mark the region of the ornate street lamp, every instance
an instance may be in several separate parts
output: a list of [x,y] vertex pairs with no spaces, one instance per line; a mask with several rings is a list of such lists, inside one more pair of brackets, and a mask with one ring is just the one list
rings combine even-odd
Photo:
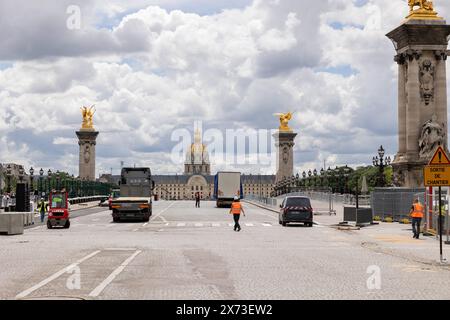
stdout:
[[34,169],[32,166],[29,171],[30,175],[30,193],[34,195]]
[[38,186],[39,192],[39,197],[42,197],[43,189],[43,180],[44,170],[41,168],[39,172],[39,188]]
[[385,167],[390,165],[391,163],[391,158],[389,157],[385,157],[385,151],[382,145],[378,150],[378,156],[374,157],[373,158],[373,163],[374,167],[378,167],[379,169],[379,174],[377,180],[377,187],[378,187],[382,188],[386,186],[386,181],[384,171],[385,171]]
[[314,169],[313,173],[314,177],[314,186],[316,189],[317,185],[317,181],[318,173],[317,169]]
[[47,174],[48,174],[47,180],[48,182],[48,193],[49,195],[52,189],[52,173],[51,169],[49,169]]
[[10,164],[8,164],[7,167],[6,171],[7,183],[7,193],[10,194],[11,192],[11,185],[12,173],[12,169]]
[[20,182],[23,182],[25,171],[23,167],[24,166],[19,166],[19,171],[18,169],[19,177]]
[[305,187],[307,186],[307,180],[306,182],[307,175],[305,171],[303,171],[302,176],[303,180],[302,181],[302,186]]

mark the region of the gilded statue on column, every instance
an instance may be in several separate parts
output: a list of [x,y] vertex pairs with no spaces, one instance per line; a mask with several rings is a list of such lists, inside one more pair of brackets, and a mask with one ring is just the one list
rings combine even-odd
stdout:
[[94,125],[93,118],[95,113],[96,113],[95,107],[94,105],[90,107],[82,107],[81,109],[83,120],[82,125],[82,129],[86,129],[89,130],[94,129]]
[[280,121],[280,126],[279,128],[280,132],[290,132],[294,131],[289,127],[289,121],[292,120],[293,114],[292,112],[289,112],[285,114],[283,113],[277,113],[273,115],[279,117]]
[[[441,20],[443,19],[439,17],[438,18],[437,13],[434,9],[433,1],[429,0],[408,0],[408,4],[410,9],[410,13],[407,19],[413,19],[424,20],[429,19],[436,20]],[[419,7],[416,9],[414,8]]]

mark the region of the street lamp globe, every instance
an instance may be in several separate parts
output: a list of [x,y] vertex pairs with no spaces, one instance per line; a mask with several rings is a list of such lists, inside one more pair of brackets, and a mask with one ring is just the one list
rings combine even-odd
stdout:
[[52,172],[50,168],[48,171],[48,177],[50,178],[52,176]]
[[29,171],[31,177],[35,176],[34,175],[34,169],[32,166]]
[[381,160],[383,157],[384,159],[385,151],[382,145],[379,150],[378,149],[378,153]]
[[305,171],[303,171],[302,175],[304,179],[306,179],[307,175]]
[[40,176],[42,177],[44,174],[44,170],[41,168],[39,172]]

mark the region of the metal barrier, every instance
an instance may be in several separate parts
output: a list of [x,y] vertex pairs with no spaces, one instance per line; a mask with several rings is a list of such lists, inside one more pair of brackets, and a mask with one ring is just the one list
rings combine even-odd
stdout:
[[69,199],[69,202],[71,205],[76,204],[91,202],[99,201],[108,199],[108,196],[104,196],[104,195],[102,196],[95,196],[85,197],[75,198]]
[[258,202],[272,207],[277,208],[279,203],[281,203],[285,197],[292,196],[304,196],[309,198],[312,200],[325,202],[329,203],[327,208],[320,208],[314,207],[314,214],[316,215],[325,214],[336,215],[336,211],[334,208],[334,204],[338,198],[342,203],[344,195],[337,195],[330,193],[319,192],[313,191],[304,191],[302,192],[296,192],[283,195],[276,198],[270,198],[252,195],[247,195],[246,199]]
[[425,188],[415,188],[411,189],[407,188],[377,188],[372,194],[372,208],[374,217],[378,217],[384,220],[390,218],[397,222],[402,220],[410,218],[410,211],[414,200],[418,195],[422,195],[422,199],[424,200],[425,194]]

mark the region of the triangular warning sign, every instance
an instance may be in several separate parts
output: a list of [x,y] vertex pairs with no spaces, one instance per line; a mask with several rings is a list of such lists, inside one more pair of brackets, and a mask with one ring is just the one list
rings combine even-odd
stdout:
[[450,160],[447,154],[441,146],[439,146],[436,152],[433,157],[429,163],[429,165],[450,165]]

